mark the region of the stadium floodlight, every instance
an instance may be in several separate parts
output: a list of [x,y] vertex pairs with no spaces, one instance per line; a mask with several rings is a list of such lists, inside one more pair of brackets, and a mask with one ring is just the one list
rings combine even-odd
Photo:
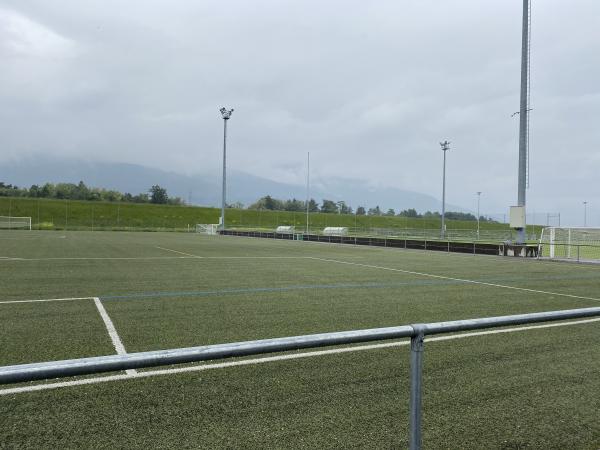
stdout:
[[[530,25],[531,15],[530,0],[523,0],[522,31],[521,68],[520,93],[519,126],[518,180],[518,206],[525,209],[526,205],[526,190],[529,186],[529,134],[530,88],[530,54],[531,42]],[[526,223],[523,221],[523,227],[517,228],[517,243],[521,244],[525,242]]]
[[446,153],[450,148],[450,143],[447,139],[443,142],[440,142],[440,145],[443,152],[443,181],[442,204],[442,214],[441,231],[440,235],[442,239],[445,237],[445,195],[446,173]]
[[478,191],[477,194],[478,197],[477,202],[477,239],[481,238],[480,237],[480,203],[481,191]]
[[221,230],[225,231],[225,219],[226,197],[226,152],[227,130],[227,122],[230,118],[232,113],[233,113],[234,109],[227,110],[224,106],[220,110],[224,123],[223,153],[222,192],[222,203],[221,220],[220,222],[221,226]]
[[587,201],[583,201],[584,209],[584,227],[588,226],[587,225]]

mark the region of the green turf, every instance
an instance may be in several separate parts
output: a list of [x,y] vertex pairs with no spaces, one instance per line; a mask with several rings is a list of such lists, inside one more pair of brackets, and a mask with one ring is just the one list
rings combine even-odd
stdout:
[[[600,301],[560,296],[564,294],[600,299],[600,267],[518,259],[286,241],[166,233],[34,232],[0,232],[1,301],[74,297],[100,297],[128,352],[322,332],[592,306],[598,306]],[[324,356],[0,396],[0,448],[163,447],[224,448],[403,448],[407,447],[408,347],[400,347]],[[425,356],[424,443],[426,448],[600,448],[600,325],[593,323],[427,343]],[[92,299],[65,302],[0,304],[0,365],[115,353]],[[547,293],[511,290],[508,286],[539,290]]]

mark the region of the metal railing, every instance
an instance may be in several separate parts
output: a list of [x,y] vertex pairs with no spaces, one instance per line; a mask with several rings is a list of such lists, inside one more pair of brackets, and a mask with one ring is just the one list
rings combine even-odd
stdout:
[[425,336],[438,334],[534,323],[600,316],[600,307],[587,308],[525,314],[422,324],[416,324],[393,327],[318,334],[250,341],[185,348],[86,358],[0,367],[0,384],[4,384],[115,371],[246,356],[303,349],[403,338],[411,338],[410,369],[409,441],[411,450],[421,449],[421,418],[423,357]]

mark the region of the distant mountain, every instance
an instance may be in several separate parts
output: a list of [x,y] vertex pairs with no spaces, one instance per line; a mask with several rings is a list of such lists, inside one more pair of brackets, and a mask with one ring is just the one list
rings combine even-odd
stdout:
[[[89,186],[106,188],[134,194],[145,192],[155,183],[167,189],[170,196],[177,196],[196,205],[213,206],[220,206],[221,190],[221,181],[220,174],[202,174],[190,176],[132,164],[118,163],[92,162],[62,159],[45,159],[25,159],[18,162],[0,164],[0,180],[20,186],[28,187],[34,184],[83,181]],[[425,194],[393,188],[383,188],[369,187],[363,180],[335,178],[311,187],[311,197],[319,202],[323,199],[344,200],[355,209],[357,206],[374,207],[378,204],[383,211],[393,207],[398,212],[404,209],[413,208],[420,212],[441,210],[441,202],[437,199]],[[304,200],[306,193],[306,186],[282,183],[255,176],[245,172],[231,171],[228,174],[228,203],[240,202],[247,206],[266,194],[281,199],[295,198]],[[447,210],[468,212],[465,208],[453,205],[446,205]]]

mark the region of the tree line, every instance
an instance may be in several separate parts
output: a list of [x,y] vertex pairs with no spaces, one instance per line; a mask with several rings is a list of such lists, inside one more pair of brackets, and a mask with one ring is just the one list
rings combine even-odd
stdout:
[[[88,187],[82,180],[78,184],[70,183],[46,183],[42,185],[33,185],[29,188],[23,188],[0,181],[0,196],[9,197],[21,197],[97,201],[183,205],[186,203],[179,197],[170,197],[166,189],[154,184],[147,192],[134,195],[130,193],[122,193],[116,190],[110,190],[102,188]],[[312,213],[347,214],[355,214],[359,216],[374,216],[403,217],[433,219],[441,217],[441,213],[428,211],[422,214],[418,213],[414,208],[407,209],[397,212],[392,208],[385,211],[378,206],[368,208],[359,205],[355,210],[344,201],[335,201],[324,198],[320,204],[315,200],[311,198],[308,203],[308,210]],[[295,199],[281,200],[266,195],[247,207],[247,209],[260,210],[306,212],[306,201]],[[476,221],[477,217],[471,213],[455,212],[450,211],[445,213],[445,218],[453,220]],[[227,205],[231,208],[243,209],[244,205],[239,202]],[[481,216],[480,221],[494,222],[492,219]]]
[[0,181],[0,196],[9,197],[21,197],[75,200],[98,201],[139,203],[167,204],[172,205],[183,205],[186,203],[179,197],[170,197],[166,189],[156,185],[152,186],[147,193],[142,193],[134,195],[130,193],[122,193],[116,190],[111,190],[100,188],[88,187],[82,180],[78,184],[72,183],[46,183],[43,185],[33,185],[29,188],[23,188],[10,184],[5,183]]
[[[323,199],[320,205],[314,199],[310,199],[308,205],[309,212],[317,212],[335,214],[351,214],[373,216],[406,217],[430,219],[441,218],[441,214],[438,212],[427,211],[422,214],[418,213],[414,208],[407,209],[397,212],[392,207],[386,211],[377,206],[368,209],[363,206],[358,206],[355,210],[344,201],[337,201]],[[279,200],[268,195],[261,198],[256,202],[249,205],[247,209],[262,210],[306,212],[306,201],[299,200],[294,198],[290,200]],[[477,217],[471,213],[455,212],[450,211],[445,213],[446,218],[452,220],[476,221]],[[243,204],[238,203],[227,206],[240,209],[243,208]],[[480,221],[494,222],[491,218],[480,216]]]

